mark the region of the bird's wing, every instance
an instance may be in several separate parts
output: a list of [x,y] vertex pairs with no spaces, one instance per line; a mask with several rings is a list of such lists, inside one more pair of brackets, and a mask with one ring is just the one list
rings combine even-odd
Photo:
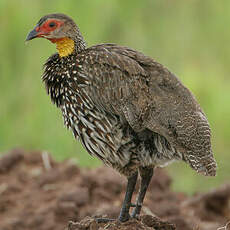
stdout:
[[109,113],[114,113],[127,120],[131,127],[137,132],[147,128],[163,136],[175,147],[182,153],[184,159],[197,171],[209,175],[215,175],[216,165],[211,148],[211,134],[208,122],[203,112],[191,92],[181,83],[177,77],[170,72],[163,66],[155,61],[151,58],[131,49],[110,44],[104,44],[92,47],[86,50],[78,60],[82,60],[80,73],[87,76],[90,82],[88,92],[90,97],[99,108]]

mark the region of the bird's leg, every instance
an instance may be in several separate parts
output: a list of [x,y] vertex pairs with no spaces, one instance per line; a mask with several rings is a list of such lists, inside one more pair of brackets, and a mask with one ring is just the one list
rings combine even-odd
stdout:
[[132,176],[128,178],[128,182],[127,184],[125,197],[123,202],[119,217],[119,221],[123,222],[127,221],[130,217],[129,211],[131,206],[132,206],[131,201],[132,197],[135,187],[138,175],[138,172],[132,175]]
[[136,203],[136,206],[133,211],[131,215],[132,218],[136,218],[140,213],[142,206],[145,195],[150,182],[153,175],[153,168],[144,167],[140,167],[139,170],[141,178],[141,184],[138,195]]
[[[131,201],[132,197],[135,187],[138,175],[138,172],[132,175],[132,176],[128,178],[128,182],[127,184],[125,197],[123,202],[119,217],[119,221],[123,222],[127,221],[130,217],[129,211],[130,209],[130,207],[134,207],[137,205],[132,204]],[[115,219],[105,218],[95,218],[96,222],[99,223],[107,223],[113,221],[115,221]]]

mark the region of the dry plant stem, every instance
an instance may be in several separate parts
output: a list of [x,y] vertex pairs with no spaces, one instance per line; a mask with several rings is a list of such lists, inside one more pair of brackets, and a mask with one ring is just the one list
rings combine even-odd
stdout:
[[43,152],[42,153],[42,158],[44,166],[47,171],[51,169],[51,166],[49,156],[47,152],[45,151]]

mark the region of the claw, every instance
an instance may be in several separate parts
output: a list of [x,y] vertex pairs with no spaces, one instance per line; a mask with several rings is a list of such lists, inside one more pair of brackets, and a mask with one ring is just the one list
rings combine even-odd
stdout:
[[128,221],[131,217],[128,212],[127,215],[122,216],[120,215],[118,219],[120,222],[124,222]]

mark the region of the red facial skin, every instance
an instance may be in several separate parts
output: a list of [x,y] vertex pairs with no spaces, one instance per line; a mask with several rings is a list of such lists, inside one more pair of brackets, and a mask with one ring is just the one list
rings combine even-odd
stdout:
[[[62,26],[64,22],[58,20],[52,19],[50,19],[48,20],[39,27],[38,25],[35,30],[38,32],[37,37],[45,37],[45,35],[49,35],[50,33],[51,32]],[[46,38],[52,42],[54,42],[60,39],[54,39]],[[54,26],[50,26],[50,23],[54,24]]]

